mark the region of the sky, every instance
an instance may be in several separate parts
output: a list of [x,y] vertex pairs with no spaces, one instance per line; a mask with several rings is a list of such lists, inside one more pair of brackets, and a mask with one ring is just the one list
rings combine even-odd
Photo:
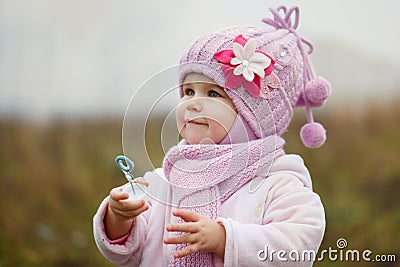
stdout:
[[[17,116],[29,119],[47,119],[59,116],[85,116],[122,115],[135,94],[148,79],[163,70],[178,63],[180,55],[197,36],[232,26],[247,24],[262,26],[261,19],[270,16],[269,7],[275,7],[281,4],[300,6],[300,25],[297,31],[316,45],[312,58],[317,73],[331,81],[334,91],[329,103],[334,106],[347,99],[355,99],[361,103],[366,99],[385,96],[390,98],[400,87],[400,48],[400,32],[395,27],[400,24],[400,2],[396,0],[374,1],[370,0],[332,1],[310,0],[297,1],[253,0],[204,0],[200,1],[162,0],[137,1],[127,0],[113,1],[109,0],[0,0],[0,117]],[[137,102],[154,101],[154,95],[147,98]]]

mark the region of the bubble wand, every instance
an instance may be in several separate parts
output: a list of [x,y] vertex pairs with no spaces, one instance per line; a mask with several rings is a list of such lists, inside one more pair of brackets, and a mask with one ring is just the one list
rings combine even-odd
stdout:
[[[132,172],[134,168],[134,164],[130,159],[125,156],[120,155],[115,158],[115,162],[116,164],[121,170],[125,175],[125,177],[128,181],[130,184],[133,194],[136,195],[135,190],[133,184],[133,180],[135,179],[131,172]],[[123,163],[124,161],[125,163],[125,164]]]

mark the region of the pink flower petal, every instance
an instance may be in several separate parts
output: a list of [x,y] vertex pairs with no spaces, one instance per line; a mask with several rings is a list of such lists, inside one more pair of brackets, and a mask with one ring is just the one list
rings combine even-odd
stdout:
[[261,87],[260,93],[260,97],[264,98],[264,99],[268,100],[272,97],[271,96],[269,89],[267,85],[267,82],[264,78],[263,81],[261,83],[260,89]]
[[233,50],[221,50],[223,51],[216,52],[214,55],[215,58],[220,62],[224,64],[230,64],[231,59],[235,57]]
[[224,72],[225,76],[226,76],[226,73],[225,72],[229,70],[230,69],[231,69],[235,68],[229,65],[223,64],[222,63],[221,68]]
[[234,42],[241,44],[243,46],[246,44],[247,40],[241,35],[237,36],[234,40]]
[[276,74],[272,73],[268,74],[270,75],[265,76],[264,81],[265,81],[265,85],[273,89],[277,89],[281,88],[281,82],[279,78]]
[[258,86],[257,88],[257,85],[253,82],[244,81],[244,86],[250,95],[254,97],[258,98],[260,94],[260,90]]
[[253,83],[255,83],[255,85],[259,88],[261,88],[261,78],[259,76],[255,76],[254,81],[253,79]]
[[274,69],[274,65],[272,63],[265,69],[264,70],[265,76],[266,76],[272,73],[273,69]]
[[225,72],[224,73],[226,77],[226,81],[225,85],[228,90],[234,89],[240,86],[243,82],[243,76],[237,76],[233,74],[233,68],[231,68]]
[[264,70],[266,76],[267,75],[268,75],[273,71],[275,62],[274,59],[267,54],[261,51],[257,51],[255,52],[261,53],[267,56],[271,61],[270,65]]

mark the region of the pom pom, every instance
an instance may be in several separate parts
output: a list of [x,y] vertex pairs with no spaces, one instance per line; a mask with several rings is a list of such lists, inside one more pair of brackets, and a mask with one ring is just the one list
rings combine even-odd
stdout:
[[323,105],[329,96],[331,92],[331,86],[329,82],[325,79],[322,77],[318,76],[318,77],[308,83],[305,88],[305,95],[306,97],[309,101],[311,106],[314,107],[319,107]]
[[304,145],[309,148],[318,148],[322,146],[325,142],[326,138],[326,131],[323,126],[319,123],[314,122],[312,123],[308,123],[304,125],[301,129],[300,133],[301,139]]

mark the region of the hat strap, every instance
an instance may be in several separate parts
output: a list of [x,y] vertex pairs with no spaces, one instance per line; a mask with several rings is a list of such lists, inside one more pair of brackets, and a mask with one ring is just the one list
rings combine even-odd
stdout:
[[[303,93],[306,86],[309,81],[313,80],[316,76],[315,72],[309,59],[308,55],[313,52],[313,47],[312,43],[308,40],[302,37],[296,32],[299,22],[299,7],[292,7],[288,9],[284,6],[280,6],[275,9],[270,7],[270,10],[273,15],[274,19],[266,18],[262,19],[263,22],[278,29],[285,29],[294,34],[297,38],[297,43],[304,63],[303,78]],[[305,103],[307,117],[307,121],[310,123],[314,122],[310,102],[305,98]],[[303,44],[307,45],[309,51],[305,51]],[[283,16],[279,13],[283,10]]]
[[[308,123],[303,126],[300,132],[301,138],[305,146],[312,148],[320,147],[326,141],[326,132],[322,125],[318,123],[314,123],[314,120],[312,110],[313,103],[308,98],[306,91],[312,89],[313,93],[317,92],[322,98],[319,95],[317,101],[320,105],[330,95],[330,85],[323,79],[316,77],[315,71],[311,63],[309,56],[313,51],[313,47],[310,41],[302,37],[296,32],[299,22],[299,7],[294,7],[288,8],[284,6],[280,6],[276,9],[270,8],[270,10],[273,15],[274,19],[266,18],[262,19],[263,22],[278,29],[285,29],[291,33],[296,37],[298,47],[300,51],[303,62],[303,86],[302,91],[305,109]],[[304,44],[309,47],[307,52],[305,49]],[[283,10],[283,16],[279,13]]]

